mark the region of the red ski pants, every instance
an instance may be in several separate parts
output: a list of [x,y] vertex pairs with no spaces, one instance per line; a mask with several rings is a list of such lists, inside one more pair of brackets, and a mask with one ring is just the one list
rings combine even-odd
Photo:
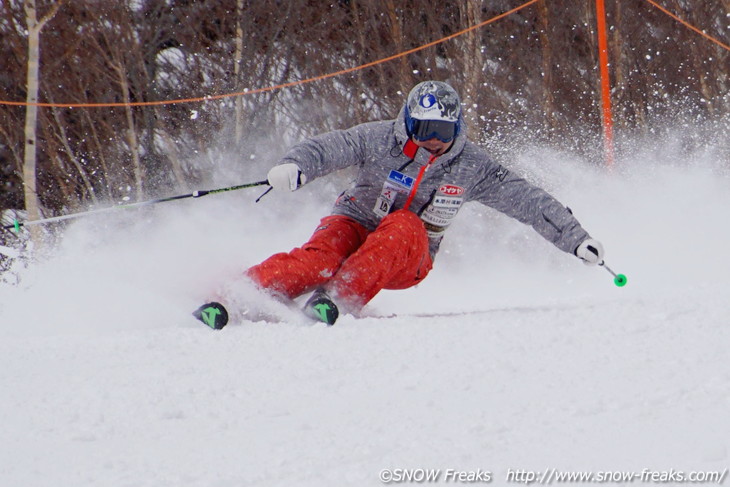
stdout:
[[408,210],[399,210],[385,217],[372,233],[352,218],[341,215],[332,215],[324,218],[308,242],[288,253],[275,254],[260,264],[247,270],[247,275],[262,288],[291,299],[323,286],[344,311],[357,311],[366,304],[382,289],[404,289],[412,286],[424,279],[433,266],[428,247],[428,239],[423,223],[418,216]]

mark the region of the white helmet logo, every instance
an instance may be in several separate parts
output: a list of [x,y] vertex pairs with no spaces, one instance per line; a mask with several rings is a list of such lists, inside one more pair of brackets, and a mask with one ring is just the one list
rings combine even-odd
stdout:
[[429,93],[421,97],[420,103],[422,107],[426,108],[426,109],[430,108],[436,104],[437,102],[436,97],[432,94]]

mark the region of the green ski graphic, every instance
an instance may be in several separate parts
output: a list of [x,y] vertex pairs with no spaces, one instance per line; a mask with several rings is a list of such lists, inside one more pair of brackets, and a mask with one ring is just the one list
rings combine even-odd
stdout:
[[331,306],[326,303],[319,303],[314,306],[315,311],[319,314],[321,320],[326,323],[330,323],[329,318],[329,311],[331,310]]
[[202,311],[201,316],[202,314],[202,319],[204,323],[212,328],[215,328],[216,317],[221,314],[220,308],[212,307],[208,307]]

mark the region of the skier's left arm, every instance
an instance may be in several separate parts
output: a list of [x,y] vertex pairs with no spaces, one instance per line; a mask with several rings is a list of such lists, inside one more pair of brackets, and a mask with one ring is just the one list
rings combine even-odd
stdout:
[[578,257],[587,264],[598,264],[602,262],[604,251],[601,243],[592,238],[573,215],[572,211],[544,190],[534,185],[500,165],[494,163],[485,166],[474,188],[474,199],[524,223],[530,225],[541,235],[560,249]]

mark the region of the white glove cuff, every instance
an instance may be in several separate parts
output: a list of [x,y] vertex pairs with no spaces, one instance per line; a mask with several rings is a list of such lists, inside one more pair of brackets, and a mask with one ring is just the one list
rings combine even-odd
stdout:
[[306,177],[302,174],[298,165],[293,163],[287,163],[275,166],[268,172],[267,178],[268,182],[274,189],[279,190],[293,191],[306,182]]
[[583,260],[586,265],[595,265],[603,262],[604,254],[604,248],[600,242],[589,237],[578,246],[575,253],[577,257]]

